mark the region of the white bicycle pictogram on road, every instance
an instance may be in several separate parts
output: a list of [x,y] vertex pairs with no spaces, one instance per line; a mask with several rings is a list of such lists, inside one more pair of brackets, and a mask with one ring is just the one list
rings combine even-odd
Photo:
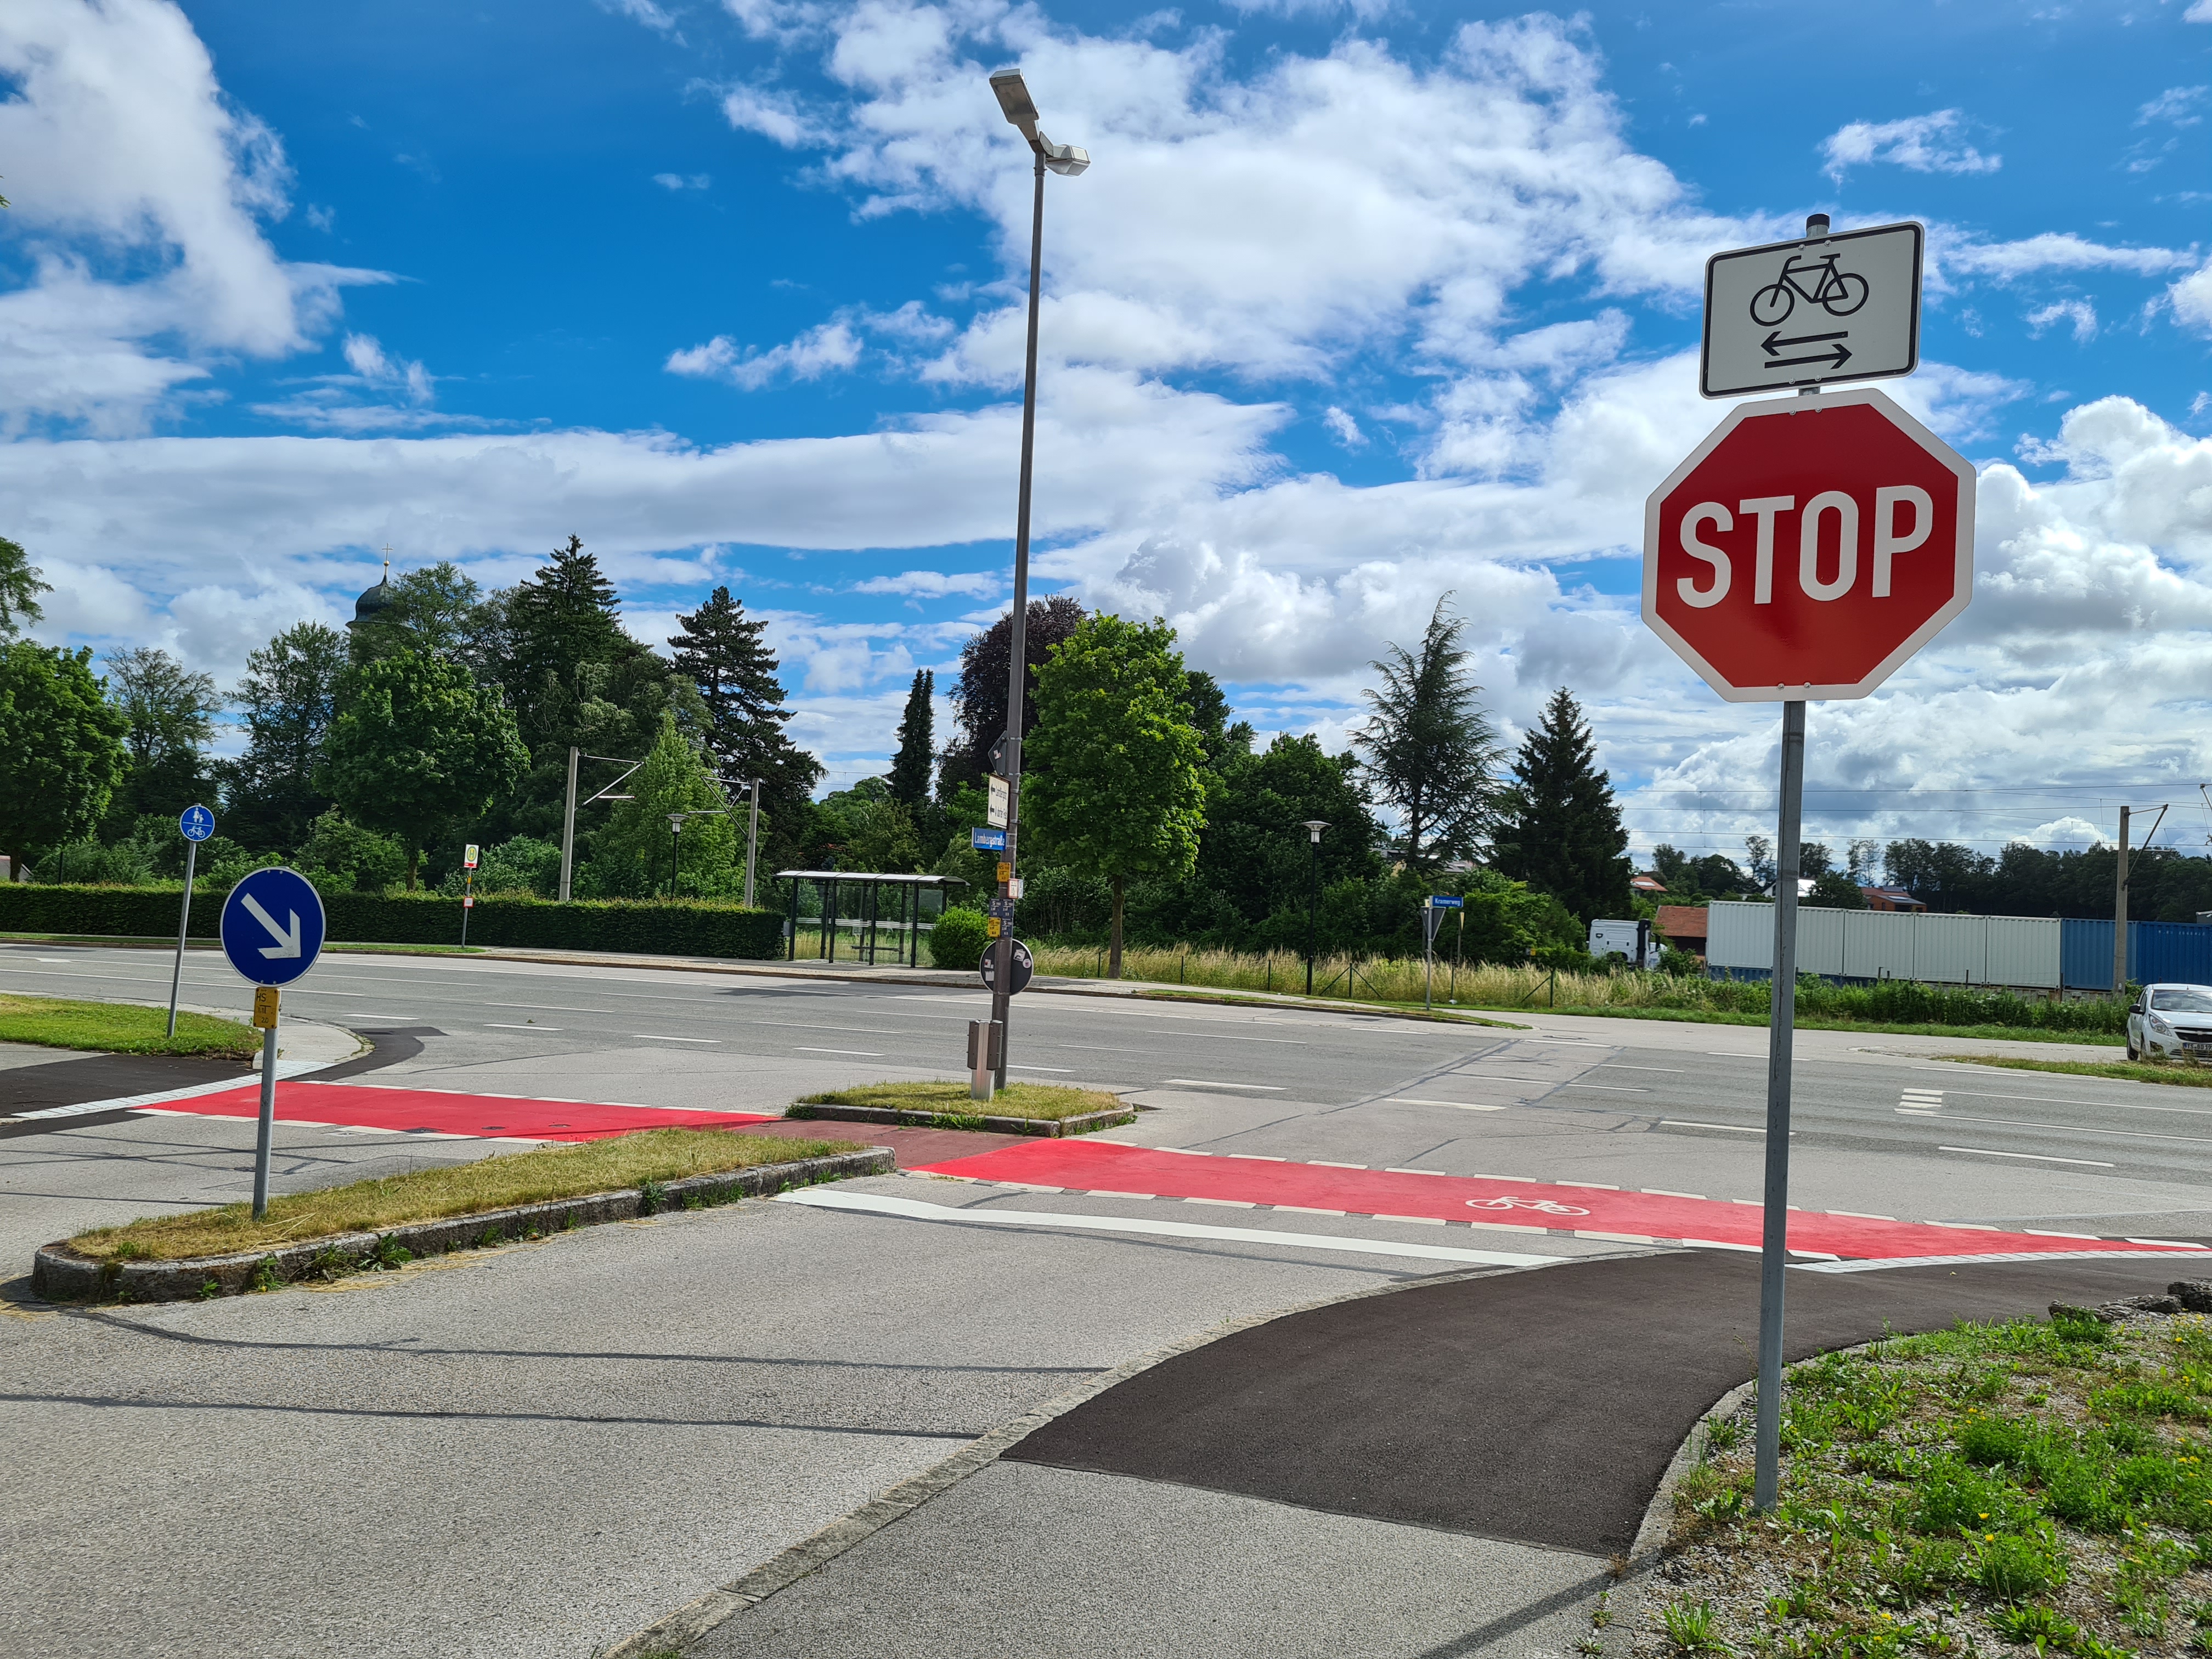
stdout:
[[1494,1210],[1527,1209],[1547,1214],[1568,1216],[1586,1216],[1590,1212],[1585,1208],[1566,1205],[1547,1199],[1526,1199],[1510,1196],[1502,1196],[1487,1200],[1465,1201],[1468,1207]]

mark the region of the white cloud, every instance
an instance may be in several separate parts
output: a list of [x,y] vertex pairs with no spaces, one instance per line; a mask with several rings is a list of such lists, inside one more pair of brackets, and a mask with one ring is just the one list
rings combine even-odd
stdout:
[[2094,306],[2087,301],[2075,299],[2054,302],[2027,313],[2026,319],[2033,333],[2039,337],[2053,325],[2063,322],[2069,325],[2076,343],[2085,343],[2095,337],[2100,325]]
[[711,186],[711,175],[705,173],[683,174],[664,172],[653,174],[653,181],[670,191],[678,192],[688,190],[704,191]]
[[987,571],[952,573],[911,569],[897,575],[872,578],[852,585],[853,592],[939,598],[958,594],[987,599],[995,598],[1005,586],[1005,579],[1000,573]]
[[2193,112],[2212,89],[2203,86],[2170,88],[2141,106],[2135,125],[2141,126],[2163,120],[2178,126],[2197,125],[2203,118]]
[[1363,447],[1368,441],[1353,416],[1339,406],[1330,405],[1323,411],[1322,419],[1324,424],[1339,441],[1348,447]]
[[2167,298],[2178,319],[2186,325],[2212,333],[2212,264],[2209,264],[2176,282],[2167,289]]
[[1954,236],[1943,237],[1936,250],[1936,260],[1943,270],[1988,276],[2004,282],[2042,271],[2119,270],[2152,276],[2195,262],[2195,250],[2116,247],[2093,242],[2070,233],[2047,233],[2008,242],[1986,243]]
[[[290,172],[275,134],[222,97],[207,51],[171,0],[14,0],[0,12],[0,76],[15,82],[16,95],[0,103],[0,154],[8,156],[13,206],[0,233],[18,235],[35,264],[32,283],[0,297],[0,403],[9,430],[56,420],[103,434],[142,429],[178,388],[205,375],[209,359],[230,354],[270,359],[299,350],[331,320],[340,286],[382,277],[329,266],[287,264],[276,257],[257,222],[287,211]],[[105,273],[152,268],[133,281]]]
[[654,0],[597,0],[602,9],[616,15],[627,17],[656,32],[672,35],[676,34],[677,24],[674,16]]
[[765,350],[739,346],[727,336],[718,336],[703,344],[672,352],[665,366],[669,372],[691,377],[724,380],[744,389],[757,390],[781,376],[800,380],[813,380],[835,370],[851,369],[860,359],[863,342],[843,321],[835,321],[811,328],[793,340]]
[[823,142],[823,129],[803,112],[797,100],[790,93],[755,87],[737,87],[726,89],[720,105],[726,121],[735,130],[757,133],[785,148],[796,149]]
[[1965,174],[1995,173],[2002,165],[2002,156],[1984,155],[1963,140],[1967,123],[1961,111],[1954,108],[1884,123],[1855,122],[1846,125],[1821,143],[1829,177],[1840,182],[1850,167],[1887,162],[1916,172]]

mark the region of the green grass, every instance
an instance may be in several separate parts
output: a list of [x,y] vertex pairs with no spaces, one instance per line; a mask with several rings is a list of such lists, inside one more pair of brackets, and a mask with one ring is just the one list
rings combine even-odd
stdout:
[[166,1036],[167,1008],[0,994],[0,1041],[106,1053],[200,1056],[246,1060],[260,1049],[261,1033],[240,1022],[179,1010],[175,1036]]
[[2196,1315],[2109,1327],[2081,1310],[2057,1309],[2052,1320],[1971,1325],[1824,1357],[1788,1372],[1783,1404],[1781,1499],[1771,1517],[1753,1514],[1750,1403],[1675,1491],[1676,1583],[1644,1619],[1653,1636],[1684,1654],[1705,1648],[1790,1659],[1993,1654],[2012,1645],[2087,1659],[2180,1650],[2195,1622],[2212,1621],[2212,1334]]
[[805,1118],[811,1105],[841,1105],[964,1117],[993,1115],[1056,1121],[1096,1112],[1126,1110],[1119,1097],[1103,1091],[1026,1082],[1012,1083],[988,1104],[974,1100],[967,1082],[890,1082],[838,1089],[802,1097],[787,1115]]
[[[2124,1048],[2124,1037],[2101,1033],[1993,1024],[1957,1025],[1829,1019],[1805,1013],[1801,1007],[1793,1024],[1797,1029],[2063,1043]],[[1547,1008],[1540,1002],[1526,1012],[1680,1023],[1716,1024],[1765,1029],[1770,1025],[1769,1013],[1588,1005]]]
[[742,1135],[727,1130],[675,1128],[646,1131],[567,1146],[544,1148],[271,1198],[262,1222],[252,1220],[250,1204],[238,1203],[212,1210],[148,1218],[82,1233],[68,1241],[73,1249],[94,1260],[176,1260],[283,1247],[348,1232],[377,1232],[411,1222],[445,1218],[703,1175],[758,1167],[859,1149],[856,1142]]
[[2069,1061],[1982,1054],[1940,1054],[1930,1058],[1955,1062],[2197,1088],[2212,1088],[2212,1067],[2185,1062]]

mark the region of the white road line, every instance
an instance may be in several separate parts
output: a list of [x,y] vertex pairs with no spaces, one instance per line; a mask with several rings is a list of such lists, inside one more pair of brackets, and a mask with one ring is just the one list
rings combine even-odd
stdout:
[[1630,1085],[1600,1085],[1575,1082],[1565,1082],[1557,1086],[1564,1088],[1620,1092],[1651,1092],[1648,1087]]
[[1009,1063],[1007,1070],[1025,1070],[1066,1074],[1072,1073],[1073,1068],[1021,1065]]
[[1660,1120],[1661,1127],[1685,1127],[1765,1135],[1765,1128],[1680,1120]]
[[1072,1050],[1130,1054],[1151,1054],[1153,1050],[1096,1045],[1070,1043],[1048,1044]]
[[[2084,1105],[2103,1109],[2142,1110],[2191,1115],[2212,1115],[2212,1107],[2192,1107],[2121,1101],[2094,1101],[2050,1097],[2027,1097],[1984,1091],[1949,1091],[1950,1096],[1961,1098],[1985,1098],[2006,1101]],[[2158,1085],[2151,1087],[2170,1087],[2177,1085]]]
[[2033,1128],[2048,1133],[2081,1133],[2112,1138],[2148,1139],[2155,1140],[2197,1145],[2212,1145],[2212,1139],[2205,1137],[2158,1134],[2147,1132],[2123,1131],[2055,1124],[2030,1120],[1999,1120],[1945,1112],[1924,1114],[1945,1121]]
[[2113,1168],[2114,1164],[2108,1162],[1949,1146],[1940,1146],[1938,1150],[1950,1152],[1990,1156],[2030,1161],[2039,1161],[2092,1167]]
[[880,1051],[855,1051],[834,1048],[795,1045],[799,1052],[810,1052],[858,1057],[882,1057]]
[[746,1024],[773,1029],[795,1029],[836,1032],[842,1034],[890,1035],[906,1036],[910,1033],[890,1028],[854,1028],[839,1025],[771,1020],[754,1020]]
[[1706,1195],[1683,1192],[1676,1192],[1665,1189],[1640,1189],[1648,1195],[1672,1196],[1702,1200],[1706,1200]]
[[610,1015],[619,1011],[557,1005],[537,1005],[500,1002],[484,1002],[479,1006],[511,1010],[562,1012],[580,1012]]
[[1392,1097],[1384,1101],[1372,1103],[1410,1104],[1417,1106],[1444,1107],[1473,1111],[1492,1111],[1506,1109],[1503,1105],[1490,1104],[1400,1097]]
[[1322,1251],[1510,1267],[1533,1267],[1556,1264],[1565,1258],[1285,1231],[1212,1226],[1163,1220],[1066,1213],[958,1208],[887,1196],[811,1188],[778,1194],[775,1201],[930,1221],[1052,1229],[1073,1229],[1314,1249]]
[[1387,1167],[1385,1172],[1393,1173],[1405,1173],[1426,1176],[1446,1176],[1449,1173],[1444,1171],[1400,1167]]
[[665,1036],[657,1034],[629,1034],[634,1039],[641,1040],[666,1041],[693,1043],[714,1043],[720,1040]]
[[1688,1074],[1686,1068],[1674,1068],[1631,1065],[1609,1062],[1599,1062],[1596,1069],[1626,1069],[1648,1073],[1664,1073],[1673,1074]]
[[1164,1080],[1162,1086],[1191,1086],[1249,1090],[1266,1091],[1285,1091],[1285,1085],[1271,1085],[1181,1078],[1171,1078]]
[[486,1029],[502,1029],[537,1032],[562,1032],[565,1028],[540,1027],[534,1024],[517,1024],[506,1023],[489,1022]]

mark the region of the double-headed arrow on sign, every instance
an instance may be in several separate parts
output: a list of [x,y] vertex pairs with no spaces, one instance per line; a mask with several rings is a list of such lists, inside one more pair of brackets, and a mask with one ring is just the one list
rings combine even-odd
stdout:
[[[1849,330],[1787,337],[1780,337],[1778,330],[1769,334],[1761,344],[1769,359],[1765,368],[1774,368],[1820,363],[1839,369],[1853,355],[1841,342],[1848,337]],[[1814,343],[1825,341],[1838,342],[1827,349],[1806,356],[1782,358],[1777,356],[1778,351],[1789,347]]]

